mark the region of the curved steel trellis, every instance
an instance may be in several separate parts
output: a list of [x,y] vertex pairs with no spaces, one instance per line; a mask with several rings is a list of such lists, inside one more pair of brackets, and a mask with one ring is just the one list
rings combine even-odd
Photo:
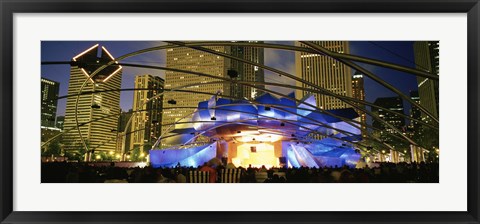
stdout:
[[[361,111],[366,113],[367,115],[371,116],[367,111],[363,111],[362,108],[357,105],[345,101],[352,101],[356,103],[368,106],[372,108],[382,109],[383,110],[409,120],[414,121],[422,125],[437,130],[439,128],[431,124],[426,123],[423,121],[392,110],[387,108],[376,105],[367,101],[361,100],[355,98],[342,95],[331,92],[322,88],[321,92],[314,90],[312,90],[316,93],[331,96],[339,99]],[[166,70],[177,71],[187,73],[187,70],[168,69],[168,68],[160,66],[142,65],[137,64],[121,63],[117,64],[127,67],[136,67],[153,69]],[[313,91],[307,88],[296,86],[288,85],[279,83],[257,82],[256,83],[266,86],[267,85],[304,90]],[[63,96],[56,99],[60,99],[71,96],[83,95],[85,93],[92,93],[92,91],[87,91],[80,94],[72,94],[67,96]],[[54,62],[51,64],[68,64],[71,62]],[[188,73],[193,74],[203,74],[189,71]],[[216,76],[208,76],[213,78],[220,79]],[[204,83],[196,83],[192,85],[198,85]],[[44,64],[50,64],[48,61]],[[375,120],[379,120],[373,116]],[[221,79],[224,80],[230,80],[228,79]],[[124,90],[130,90],[128,89],[121,89]],[[115,89],[111,91],[116,91]],[[378,121],[384,121],[383,120]]]
[[[428,78],[434,80],[438,80],[439,76],[425,71],[407,67],[401,65],[375,59],[354,55],[349,54],[332,52],[335,57],[373,65],[387,68],[392,69],[414,75],[416,76]],[[260,48],[265,48],[281,50],[294,51],[302,52],[307,53],[318,54],[318,52],[310,48],[305,48],[305,47],[266,43],[242,42],[201,42],[194,41],[190,42],[186,42],[184,46],[240,46]],[[175,48],[179,46],[171,46],[171,48]]]

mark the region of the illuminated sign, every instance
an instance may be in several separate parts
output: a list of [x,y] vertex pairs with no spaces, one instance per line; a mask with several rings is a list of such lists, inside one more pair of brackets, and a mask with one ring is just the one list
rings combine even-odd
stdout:
[[[122,68],[115,59],[109,51],[103,46],[101,47],[102,51],[100,56],[97,55],[99,44],[96,44],[72,58],[73,63],[71,64],[78,66],[83,74],[89,78],[90,83],[106,82],[112,77],[116,74],[120,72]],[[106,67],[90,79],[91,74],[102,66],[112,62],[114,60],[115,64]]]

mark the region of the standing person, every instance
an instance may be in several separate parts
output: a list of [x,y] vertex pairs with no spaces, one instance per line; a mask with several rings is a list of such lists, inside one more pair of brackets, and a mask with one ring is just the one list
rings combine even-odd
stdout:
[[217,174],[215,169],[211,168],[207,163],[203,163],[205,164],[201,167],[200,167],[199,171],[209,172],[210,176],[209,179],[209,183],[215,183],[217,178]]
[[176,180],[177,183],[186,183],[186,176],[181,173],[183,172],[177,171]]

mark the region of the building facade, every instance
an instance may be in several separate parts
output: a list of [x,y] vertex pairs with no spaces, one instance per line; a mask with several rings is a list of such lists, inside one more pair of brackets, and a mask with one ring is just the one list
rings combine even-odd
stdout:
[[[90,151],[114,151],[116,148],[118,118],[120,109],[120,91],[110,91],[108,92],[99,92],[91,94],[80,95],[78,102],[78,107],[76,107],[76,97],[71,97],[67,98],[64,127],[65,130],[74,129],[64,134],[63,142],[67,151],[78,151],[81,153],[84,148],[82,142],[82,138],[85,140]],[[96,53],[100,50],[98,44],[73,57],[72,62],[68,91],[68,95],[78,94],[83,83],[85,83],[84,91],[100,91],[110,89],[121,89],[122,70],[122,66],[110,66],[101,71],[92,79],[87,78],[102,64],[114,60],[113,56],[102,46],[99,57]],[[75,113],[77,113],[82,137],[77,131],[77,126]],[[90,160],[88,155],[85,160]]]
[[[353,75],[352,80],[352,97],[358,100],[365,101],[364,79],[363,74],[357,72]],[[362,131],[362,135],[366,137],[367,131],[366,124],[367,116],[366,118],[366,113],[360,110],[356,109],[355,111],[359,114],[359,116],[362,126],[361,125]],[[364,104],[358,103],[355,105],[365,110],[366,108]]]
[[[206,93],[207,94],[169,91],[165,93],[163,100],[163,105],[168,106],[176,105],[179,109],[172,109],[163,111],[162,122],[162,131],[167,139],[169,135],[168,130],[174,129],[175,122],[182,121],[186,118],[190,118],[199,102],[204,101],[210,98],[212,94],[232,95],[233,97],[250,99],[260,94],[257,89],[249,87],[244,87],[230,83],[223,83],[207,84],[210,82],[220,81],[217,79],[173,71],[165,71],[165,89],[177,89],[197,91]],[[169,48],[166,53],[166,63],[168,68],[173,68],[198,72],[220,77],[229,78],[246,81],[264,81],[264,74],[262,69],[233,60],[212,54],[189,48]],[[244,47],[216,46],[210,46],[206,48],[263,64],[263,49]],[[237,73],[235,76],[229,76],[229,72]],[[161,145],[166,146],[165,140]]]
[[[414,43],[414,54],[416,67],[417,69],[429,72],[435,75],[439,75],[439,41],[418,41]],[[420,105],[430,112],[434,116],[438,118],[439,116],[439,81],[417,76],[418,86],[418,94],[420,98]],[[421,135],[415,140],[424,147],[434,152],[432,149],[438,148],[439,144],[439,131],[426,126],[421,126]],[[438,127],[438,123],[435,122],[429,117],[425,113],[421,113],[421,120],[427,123],[435,125]],[[432,153],[429,153],[428,157],[436,156]]]
[[43,127],[56,128],[56,114],[57,108],[59,89],[60,83],[47,79],[41,77],[41,126]]
[[[229,70],[235,71],[238,75],[236,79],[241,81],[258,82],[264,82],[264,70],[258,67],[238,61],[230,60],[230,66]],[[256,48],[240,46],[231,46],[230,49],[231,55],[244,59],[258,63],[264,65],[264,52],[263,48]],[[232,84],[230,88],[230,96],[238,98],[254,99],[256,97],[261,95],[263,91],[249,86],[245,86],[236,84]],[[244,42],[263,43],[260,41],[242,41]],[[264,85],[252,83],[253,85],[257,85],[261,88],[264,88]]]
[[[316,54],[301,52],[296,52],[295,56],[296,76],[300,78],[322,88],[337,94],[352,97],[352,80],[351,69],[347,66],[337,61],[330,57]],[[313,93],[317,101],[317,104],[320,108],[329,110],[334,109],[348,108],[352,107],[341,100],[337,98],[320,94]],[[315,41],[313,42],[331,51],[349,54],[349,44],[345,41]],[[312,92],[301,90],[297,90],[296,93],[297,98],[300,99]],[[296,86],[304,88],[312,88],[309,86],[297,81]],[[296,41],[296,46],[308,47]]]
[[[410,120],[409,127],[408,125],[410,137],[412,137],[416,140],[417,140],[421,139],[422,133],[422,125],[416,121],[412,120]],[[410,118],[421,120],[421,111],[416,107],[411,107],[410,112]],[[410,91],[410,99],[419,104],[421,103],[421,102],[418,91]]]
[[[385,97],[383,98],[377,98],[374,103],[374,104],[385,109],[376,108],[372,108],[372,112],[374,113],[386,122],[390,124],[401,131],[405,130],[405,119],[397,114],[389,112],[385,110],[386,109],[393,111],[399,113],[404,114],[404,109],[403,102],[402,98],[398,97]],[[395,133],[394,129],[388,126],[377,120],[374,120],[372,124],[373,127],[381,129],[383,131],[376,131],[379,136],[383,140],[387,142],[392,142],[396,139],[386,133]]]
[[57,116],[56,121],[56,127],[62,130],[64,129],[64,124],[65,116]]
[[127,129],[127,124],[131,117],[133,113],[134,112],[131,108],[128,112],[126,111],[121,111],[120,114],[118,122],[118,126],[117,128],[118,132],[117,147],[117,153],[126,152],[130,151],[130,129]]
[[138,90],[134,91],[133,100],[133,111],[129,137],[130,138],[129,145],[130,143],[129,150],[132,150],[138,148],[143,151],[147,152],[155,142],[156,138],[160,137],[161,129],[163,102],[163,97],[151,99],[155,96],[163,92],[164,81],[161,77],[145,74],[147,75],[136,75],[134,85],[136,89],[146,89],[144,90]]
[[[439,41],[418,41],[414,43],[414,53],[416,68],[439,76]],[[431,113],[438,118],[439,114],[439,82],[431,79],[417,76],[418,86],[418,93],[421,100],[420,105],[427,109]],[[426,115],[422,115],[422,120],[427,120]]]

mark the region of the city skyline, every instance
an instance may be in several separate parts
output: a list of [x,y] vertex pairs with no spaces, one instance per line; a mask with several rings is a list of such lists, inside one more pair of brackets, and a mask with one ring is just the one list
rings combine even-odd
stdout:
[[[68,41],[53,42],[42,42],[42,61],[69,61],[77,54],[97,43],[108,48],[111,53],[117,56],[125,54],[142,48],[163,45],[163,42],[127,41],[101,41],[97,42],[85,41],[74,42]],[[374,58],[414,68],[413,42],[394,42],[390,41],[378,43],[362,41],[363,42],[349,42],[351,54]],[[373,72],[380,77],[392,83],[403,92],[407,94],[413,90],[417,90],[417,84],[416,77],[412,75],[399,75],[400,72],[379,67],[361,64]],[[264,58],[266,65],[289,73],[295,75],[295,53],[278,50],[265,49]],[[51,65],[49,66],[42,66],[42,77],[56,81],[60,83],[60,91],[59,95],[66,95],[68,87],[68,75],[65,75],[66,69],[69,65]],[[124,68],[121,88],[132,88],[135,74],[149,74],[156,76],[165,77],[165,72],[157,70],[138,68]],[[124,61],[130,63],[137,63],[161,66],[166,64],[166,58],[165,51],[155,51],[144,55],[133,57]],[[395,96],[395,94],[389,92],[382,88],[371,80],[366,77],[365,84],[366,99],[371,102],[379,97]],[[129,91],[121,93],[120,107],[123,111],[127,111],[133,107],[133,93]],[[271,82],[284,83],[295,85],[294,81],[275,75],[268,71],[265,71],[265,82]],[[57,116],[62,116],[65,112],[65,100],[59,100],[57,112]],[[289,90],[285,90],[280,87],[267,86],[266,89],[274,89],[287,94]],[[292,45],[294,43],[284,41],[279,43]],[[407,113],[411,105],[406,105],[405,108]]]

